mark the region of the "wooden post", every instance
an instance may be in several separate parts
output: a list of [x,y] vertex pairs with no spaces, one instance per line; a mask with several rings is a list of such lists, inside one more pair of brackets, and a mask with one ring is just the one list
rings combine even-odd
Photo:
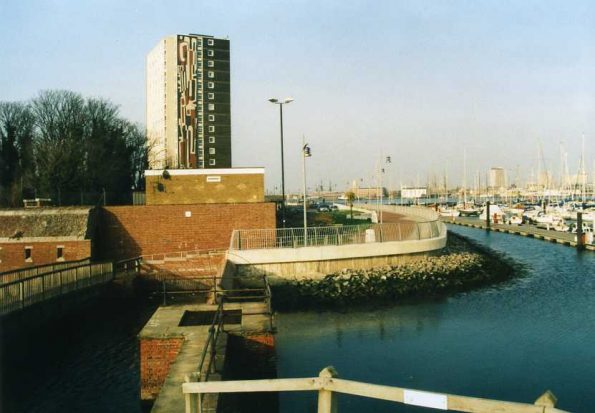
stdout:
[[581,212],[577,212],[577,232],[576,230],[577,237],[577,241],[576,245],[577,249],[581,250],[585,247],[584,243],[583,224],[583,213]]
[[487,201],[486,204],[486,228],[489,229],[490,229],[491,225],[490,208],[490,201]]
[[[185,393],[185,413],[202,413],[202,399],[200,393]],[[185,376],[185,383],[196,382],[200,382],[200,372],[194,372]]]
[[537,406],[548,407],[555,407],[557,402],[557,399],[555,395],[549,390],[548,390],[540,396],[535,402],[534,404]]
[[[338,401],[336,395],[332,391],[322,388],[318,394],[318,413],[338,413]],[[320,378],[327,382],[338,376],[336,371],[333,366],[329,366],[322,370],[319,374]]]
[[24,308],[24,283],[22,280],[19,284],[19,296],[21,305],[21,309]]

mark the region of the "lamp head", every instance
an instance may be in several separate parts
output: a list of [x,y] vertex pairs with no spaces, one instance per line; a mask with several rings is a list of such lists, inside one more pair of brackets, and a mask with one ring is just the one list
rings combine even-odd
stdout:
[[278,103],[278,99],[274,98],[270,98],[269,100],[268,98],[269,102],[274,103]]
[[291,103],[291,102],[295,100],[291,97],[287,97],[283,102],[285,104]]

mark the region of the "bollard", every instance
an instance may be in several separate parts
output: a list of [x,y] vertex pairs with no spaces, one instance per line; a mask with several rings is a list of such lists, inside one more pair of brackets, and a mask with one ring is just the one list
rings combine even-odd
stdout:
[[585,248],[585,241],[583,231],[583,213],[581,212],[577,212],[577,241],[576,246],[578,250],[581,250]]
[[491,224],[490,219],[490,201],[487,201],[486,204],[486,229],[490,229]]

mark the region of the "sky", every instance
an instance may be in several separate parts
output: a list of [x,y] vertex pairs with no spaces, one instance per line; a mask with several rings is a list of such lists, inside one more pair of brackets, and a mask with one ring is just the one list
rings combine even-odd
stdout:
[[526,182],[537,169],[538,159],[543,158],[541,169],[559,176],[561,145],[568,154],[569,173],[576,174],[584,134],[586,165],[590,174],[595,168],[595,2],[531,0],[371,1],[202,1],[180,2],[128,0],[0,0],[0,101],[26,101],[45,89],[68,89],[87,96],[104,97],[119,105],[123,117],[145,124],[145,56],[162,37],[173,34],[202,33],[231,39],[232,141],[233,167],[265,166],[267,189],[280,188],[280,143],[278,107],[268,102],[269,97],[296,99],[284,108],[286,190],[299,191],[302,183],[301,146],[303,136],[311,146],[313,156],[307,160],[308,187],[323,184],[343,191],[354,180],[367,187],[375,184],[377,165],[390,155],[383,177],[384,186],[424,185],[428,179],[447,180],[451,187],[497,166],[507,169],[510,181]]

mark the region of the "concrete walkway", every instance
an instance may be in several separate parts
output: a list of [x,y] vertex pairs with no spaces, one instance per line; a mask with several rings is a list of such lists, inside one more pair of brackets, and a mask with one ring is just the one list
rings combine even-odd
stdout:
[[[180,305],[160,307],[139,335],[139,339],[183,338],[184,342],[175,360],[170,366],[168,374],[151,411],[153,413],[183,412],[185,408],[185,401],[181,388],[186,376],[197,371],[203,350],[208,338],[210,325],[192,326],[179,326],[181,319],[186,311],[201,312],[213,312],[217,310],[217,305],[204,304]],[[223,310],[242,310],[241,324],[229,324],[224,326],[224,332],[218,338],[215,365],[216,373],[209,375],[209,381],[220,381],[223,370],[228,334],[249,334],[260,333],[269,331],[270,325],[267,303],[255,302],[248,303],[226,303]],[[205,397],[204,408],[216,410],[218,395],[210,395]],[[209,363],[210,351],[205,362],[205,366]]]

